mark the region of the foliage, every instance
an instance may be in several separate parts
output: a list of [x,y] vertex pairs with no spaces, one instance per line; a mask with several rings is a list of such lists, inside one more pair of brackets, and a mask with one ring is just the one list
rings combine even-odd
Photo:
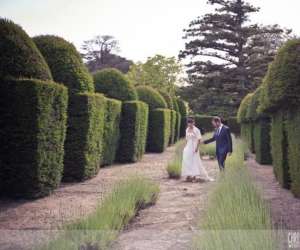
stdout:
[[228,126],[230,129],[231,133],[235,134],[236,135],[240,135],[240,131],[241,127],[239,123],[237,121],[237,117],[227,117],[229,118],[225,119],[224,124]]
[[166,102],[167,106],[168,109],[173,110],[174,110],[174,108],[173,99],[171,95],[168,95],[170,94],[164,91],[160,90],[159,91],[159,92]]
[[54,81],[66,85],[68,89],[70,94],[74,93],[85,92],[94,92],[93,80],[89,73],[87,69],[84,65],[80,56],[74,45],[68,42],[60,37],[48,35],[44,35],[32,38],[44,57],[50,68]]
[[172,159],[168,164],[167,167],[167,171],[170,179],[180,179],[181,175],[182,163],[182,157],[184,145],[185,145],[184,140],[180,140],[182,141],[177,142],[175,146],[175,151],[174,155]]
[[103,146],[103,154],[102,165],[111,165],[114,161],[116,157],[116,152],[119,146],[120,130],[119,128],[121,116],[121,102],[117,100],[113,99],[106,98],[106,106],[104,123]]
[[172,95],[175,95],[176,85],[180,80],[179,78],[182,71],[182,67],[178,60],[174,57],[167,57],[160,55],[156,55],[153,57],[149,57],[145,63],[140,62],[131,66],[129,71],[127,75],[128,79],[133,82],[134,85],[147,85],[157,89],[163,90]]
[[251,122],[241,123],[241,136],[247,146],[249,150],[253,153],[255,152],[254,141],[254,123]]
[[248,93],[242,101],[238,110],[237,117],[238,122],[241,123],[249,121],[247,114],[248,114],[248,109],[251,102],[252,101],[253,93]]
[[68,118],[68,127],[65,145],[64,173],[63,177],[65,181],[81,181],[96,175],[99,169],[102,158],[103,141],[103,136],[104,120],[103,120],[105,109],[105,98],[102,94],[85,93],[70,95]]
[[264,91],[262,95],[261,102],[260,111],[271,111],[276,110],[279,108],[288,108],[294,105],[299,105],[300,95],[300,51],[300,39],[288,41],[278,52],[274,60],[270,66],[266,76],[263,83]]
[[163,152],[167,147],[169,142],[170,134],[171,112],[170,110],[166,109],[153,109],[155,110],[150,110],[149,115],[149,125],[148,129],[147,146],[146,150],[149,152]]
[[256,24],[250,23],[250,15],[258,12],[259,8],[252,6],[249,2],[240,0],[208,0],[208,4],[216,8],[210,13],[198,17],[194,20],[190,22],[189,27],[185,30],[185,37],[186,41],[184,50],[180,52],[179,57],[186,60],[189,87],[183,87],[183,92],[189,92],[183,96],[189,101],[194,112],[201,112],[207,114],[214,115],[231,116],[235,114],[241,100],[247,93],[253,91],[261,81],[267,69],[268,65],[273,59],[278,47],[289,37],[290,30],[285,30],[276,25],[263,26]]
[[256,161],[260,164],[272,164],[271,148],[270,143],[270,130],[271,128],[270,123],[270,119],[264,118],[266,119],[261,119],[257,121],[254,125],[253,132],[254,150],[256,154]]
[[171,145],[175,143],[176,131],[177,115],[176,111],[172,110],[170,110],[170,134],[169,145]]
[[271,150],[273,162],[274,173],[277,179],[281,185],[285,188],[290,188],[290,178],[288,156],[288,139],[286,133],[285,123],[286,119],[285,112],[283,111],[279,111],[272,116],[271,129]]
[[174,110],[177,112],[181,111],[179,109],[179,107],[177,102],[177,98],[173,96],[172,97]]
[[47,64],[32,40],[21,27],[15,24],[11,21],[6,19],[0,18],[0,49],[1,53],[0,60],[0,78],[2,79],[8,77],[18,78],[22,77],[27,78],[33,78],[43,80],[51,80],[52,78],[51,73]]
[[63,168],[64,145],[67,115],[67,104],[68,100],[67,89],[61,85],[56,84],[51,81],[29,80],[24,79],[22,80],[6,80],[0,86],[0,138],[1,142],[0,151],[0,188],[2,195],[26,198],[35,198],[47,195],[60,184]]
[[138,94],[139,100],[144,102],[149,105],[149,110],[152,110],[160,108],[167,108],[167,104],[163,97],[158,91],[151,87],[147,86],[138,86],[136,89]]
[[187,117],[188,113],[188,103],[179,98],[177,98],[177,106],[178,104],[179,113],[180,113],[182,117]]
[[176,119],[175,134],[175,142],[177,142],[178,141],[180,137],[181,121],[182,118],[180,113],[178,112],[176,112]]
[[[200,155],[203,156],[209,156],[209,158],[214,159],[216,156],[216,145],[214,141],[213,143],[205,144],[201,144],[200,147]],[[210,132],[203,135],[202,141],[212,138],[213,134],[213,132]]]
[[120,141],[119,148],[117,152],[117,160],[120,162],[135,162],[140,160],[145,151],[145,147],[147,138],[148,118],[148,106],[144,103],[140,101],[129,101],[127,102],[123,102],[122,107],[122,113],[121,117],[120,130],[121,136]]
[[203,115],[195,115],[194,117],[195,121],[195,125],[199,128],[202,134],[212,131],[214,129],[212,125],[212,122],[213,116]]
[[95,91],[98,92],[105,94],[106,96],[110,98],[114,98],[123,101],[132,101],[137,100],[137,94],[135,89],[133,86],[125,77],[121,72],[115,69],[103,69],[103,70],[96,72],[94,75]]
[[240,140],[234,140],[235,150],[232,155],[227,161],[227,169],[218,182],[209,200],[207,212],[204,218],[202,218],[199,228],[201,233],[195,236],[194,244],[192,249],[205,249],[209,250],[222,249],[259,249],[270,250],[277,249],[277,243],[275,235],[273,235],[272,230],[273,229],[270,212],[267,205],[254,185],[248,172],[247,168],[244,167],[244,148]]
[[79,220],[71,224],[64,226],[64,232],[54,240],[49,243],[44,245],[39,249],[46,250],[51,250],[62,249],[66,250],[81,249],[110,249],[111,243],[115,240],[119,233],[133,218],[137,214],[139,210],[155,203],[159,193],[159,186],[152,181],[139,177],[134,176],[117,184],[111,193],[106,196],[102,202],[97,206],[95,211],[87,217]]
[[300,159],[300,125],[299,127],[300,121],[300,110],[298,106],[296,109],[294,108],[288,111],[285,126],[286,124],[286,130],[288,145],[288,159],[289,169],[291,181],[291,189],[293,193],[296,197],[300,197],[300,163],[299,165]]
[[187,125],[187,117],[181,117],[180,133],[180,138],[186,137],[185,136]]

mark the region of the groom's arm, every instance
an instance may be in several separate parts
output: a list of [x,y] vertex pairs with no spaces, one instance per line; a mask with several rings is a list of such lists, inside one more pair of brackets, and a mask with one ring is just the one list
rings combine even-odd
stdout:
[[203,141],[204,144],[208,144],[213,142],[217,139],[216,138],[214,133],[213,137],[207,140]]

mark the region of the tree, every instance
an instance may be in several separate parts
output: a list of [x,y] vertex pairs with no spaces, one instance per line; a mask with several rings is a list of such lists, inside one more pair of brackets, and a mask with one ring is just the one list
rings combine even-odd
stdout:
[[175,94],[176,86],[180,80],[180,75],[182,71],[182,66],[175,57],[167,57],[160,55],[156,55],[153,57],[149,57],[145,63],[140,62],[131,66],[127,76],[133,83],[135,85],[149,85],[157,89],[166,91],[171,94]]
[[198,112],[210,113],[221,112],[221,115],[234,115],[242,98],[249,92],[254,90],[264,75],[268,65],[273,59],[274,53],[284,38],[285,31],[277,25],[267,26],[263,26],[249,23],[249,15],[260,10],[243,0],[208,0],[208,4],[216,6],[215,11],[198,18],[190,23],[189,28],[185,30],[185,34],[184,39],[186,39],[185,49],[181,51],[179,57],[182,59],[191,59],[187,65],[188,82],[190,86],[181,89],[181,94],[189,100],[188,92],[197,98],[190,102],[196,104],[192,107]]
[[106,68],[114,68],[118,69],[124,73],[127,73],[132,62],[126,59],[115,54],[120,51],[118,39],[117,41],[113,36],[105,35],[101,36],[99,35],[92,39],[84,41],[84,42],[81,48],[82,50],[82,56],[85,61],[88,68],[92,72]]

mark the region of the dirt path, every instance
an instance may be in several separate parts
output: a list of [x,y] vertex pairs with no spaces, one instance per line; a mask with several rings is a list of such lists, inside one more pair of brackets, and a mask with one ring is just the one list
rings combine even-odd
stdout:
[[253,157],[248,160],[247,164],[251,173],[254,177],[254,179],[261,190],[263,197],[267,202],[270,205],[273,223],[276,228],[286,230],[300,230],[300,199],[295,198],[292,193],[288,190],[281,188],[274,175],[272,166],[263,166],[256,163]]
[[[50,196],[40,199],[32,201],[24,200],[15,201],[7,200],[0,200],[0,249],[30,249],[34,243],[34,238],[37,238],[37,233],[46,230],[58,228],[62,224],[85,215],[93,211],[96,206],[101,200],[106,193],[110,191],[115,183],[122,179],[134,174],[140,174],[160,183],[161,193],[158,201],[156,205],[141,212],[129,229],[122,233],[118,242],[122,249],[167,249],[179,239],[174,231],[191,232],[195,219],[204,208],[207,201],[207,191],[213,183],[197,183],[193,184],[180,181],[169,180],[165,169],[168,162],[173,156],[174,152],[174,147],[170,147],[163,154],[146,154],[140,162],[132,164],[115,165],[107,168],[101,169],[96,177],[83,183],[69,184],[64,184],[59,188]],[[207,160],[206,164],[212,176],[216,176],[217,170],[215,164]],[[135,242],[131,241],[131,237],[135,237]],[[187,238],[183,237],[183,242],[186,242]],[[139,248],[132,248],[136,245]],[[155,243],[155,247],[150,245]],[[42,233],[38,237],[41,238]]]

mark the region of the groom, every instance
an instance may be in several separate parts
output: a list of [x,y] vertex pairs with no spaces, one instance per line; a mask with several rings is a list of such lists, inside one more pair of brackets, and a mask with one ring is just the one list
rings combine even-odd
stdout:
[[225,162],[227,155],[231,156],[232,150],[232,139],[229,127],[226,126],[222,123],[221,118],[216,116],[212,120],[212,124],[215,129],[215,132],[212,138],[204,141],[204,144],[207,144],[216,141],[216,154],[220,170],[223,171],[225,168]]

